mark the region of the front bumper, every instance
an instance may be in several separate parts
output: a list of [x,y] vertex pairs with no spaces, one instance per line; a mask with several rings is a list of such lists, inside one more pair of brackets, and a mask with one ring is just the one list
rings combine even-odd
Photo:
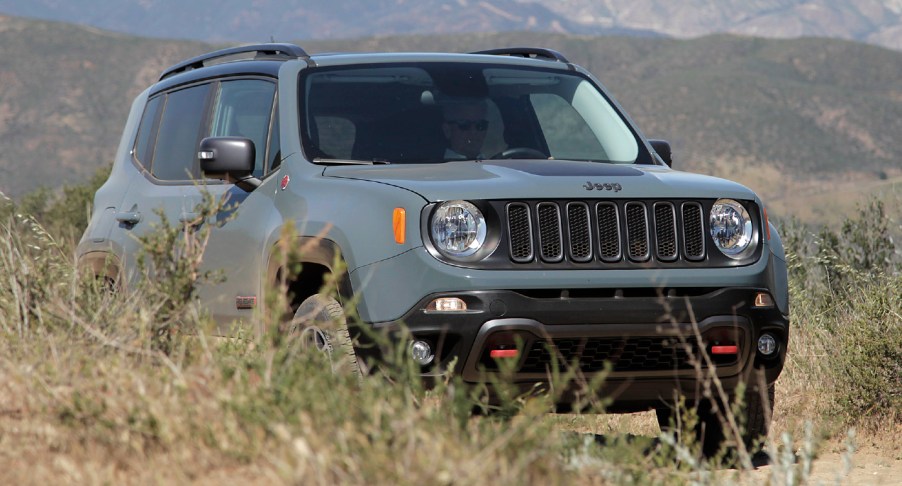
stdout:
[[[598,366],[606,360],[614,365],[600,392],[616,400],[612,409],[639,410],[679,395],[691,400],[703,396],[702,379],[714,373],[729,394],[742,382],[752,384],[774,382],[782,370],[789,336],[788,301],[785,280],[785,263],[765,248],[762,259],[749,266],[727,268],[527,271],[466,269],[439,262],[420,247],[399,256],[351,271],[351,280],[363,326],[394,335],[406,329],[417,339],[427,340],[436,352],[436,361],[422,371],[426,375],[447,369],[453,361],[455,373],[472,383],[487,381],[493,362],[485,356],[490,346],[497,346],[504,333],[514,333],[519,341],[500,344],[520,346],[521,354],[511,378],[525,390],[549,381],[550,362],[541,349],[551,349],[546,355],[559,355],[566,364],[577,360],[588,379],[600,372]],[[711,367],[687,368],[686,357],[677,356],[682,342],[710,352],[710,346],[722,340],[739,348],[730,359],[720,357]],[[434,298],[456,296],[467,302],[468,311],[461,313],[430,312],[425,309]],[[776,337],[778,352],[769,358],[757,355],[757,339],[766,332]],[[769,292],[777,305],[757,309],[753,303],[758,292]],[[379,358],[380,351],[366,342],[358,351],[366,357]],[[617,367],[626,349],[633,353],[630,359],[640,365]],[[590,365],[583,366],[586,347],[592,348]],[[652,357],[658,362],[653,366],[644,366]]]
[[[415,339],[427,341],[436,352],[436,361],[423,371],[425,375],[445,370],[455,362],[454,372],[472,383],[491,381],[488,374],[498,373],[497,364],[489,355],[492,349],[518,349],[510,378],[524,390],[550,382],[555,371],[575,367],[578,376],[588,381],[597,373],[608,373],[599,393],[614,400],[612,410],[643,410],[679,395],[691,400],[703,396],[702,382],[714,375],[729,394],[742,382],[755,385],[761,377],[769,384],[775,381],[783,368],[789,333],[788,318],[774,307],[754,307],[754,295],[767,289],[751,288],[708,289],[691,288],[663,290],[585,290],[581,292],[519,291],[489,291],[445,292],[425,297],[402,318],[395,321],[375,324],[377,330],[397,334],[406,328]],[[460,313],[432,312],[425,310],[429,302],[439,297],[457,296],[467,303],[468,311]],[[777,352],[768,358],[758,353],[756,343],[763,332],[774,336],[778,344]],[[737,353],[724,355],[711,354],[713,345],[736,345]]]
[[671,269],[664,266],[658,268],[638,269],[480,270],[454,266],[437,260],[423,247],[415,248],[396,256],[357,268],[349,273],[360,319],[370,323],[390,322],[404,318],[424,296],[445,292],[508,289],[616,289],[709,288],[764,288],[771,292],[781,313],[788,314],[788,294],[785,262],[773,255],[766,246],[762,258],[750,265],[738,267]]

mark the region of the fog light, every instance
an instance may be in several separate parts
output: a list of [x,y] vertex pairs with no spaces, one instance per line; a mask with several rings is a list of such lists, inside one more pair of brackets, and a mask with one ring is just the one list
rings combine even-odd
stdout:
[[768,293],[764,292],[760,292],[756,294],[753,306],[759,308],[773,307],[774,303],[773,298]]
[[418,340],[411,343],[410,352],[414,361],[421,365],[428,365],[433,361],[434,355],[430,345],[427,342]]
[[443,297],[435,299],[426,306],[426,311],[437,312],[463,312],[467,310],[466,302],[459,298],[455,297]]
[[771,356],[776,352],[777,348],[777,343],[775,339],[772,335],[768,334],[764,334],[759,337],[757,345],[758,350],[762,355],[767,356]]

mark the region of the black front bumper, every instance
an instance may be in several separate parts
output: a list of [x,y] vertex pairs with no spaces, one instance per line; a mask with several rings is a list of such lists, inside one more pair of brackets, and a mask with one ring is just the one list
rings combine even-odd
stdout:
[[[495,360],[489,356],[491,349],[519,349],[513,368],[511,378],[524,389],[547,382],[553,370],[576,366],[578,376],[588,379],[607,368],[608,373],[600,393],[614,400],[612,409],[637,410],[650,407],[661,400],[668,400],[679,394],[691,400],[700,397],[703,392],[702,381],[715,375],[729,394],[741,381],[754,385],[762,380],[753,373],[759,373],[767,384],[773,383],[782,370],[788,341],[788,318],[774,307],[754,307],[755,294],[767,290],[751,288],[720,289],[606,289],[449,292],[425,297],[399,321],[373,324],[376,329],[394,334],[407,327],[414,339],[429,342],[436,354],[435,361],[423,373],[428,375],[456,363],[453,371],[472,383],[487,381],[488,374],[498,372]],[[425,311],[427,304],[438,297],[459,297],[467,303],[467,312],[454,313]],[[757,340],[764,333],[770,333],[777,341],[777,352],[768,358],[757,352]],[[737,346],[736,354],[720,355],[710,353],[715,345]],[[363,346],[360,350],[363,354],[372,353],[374,348]]]

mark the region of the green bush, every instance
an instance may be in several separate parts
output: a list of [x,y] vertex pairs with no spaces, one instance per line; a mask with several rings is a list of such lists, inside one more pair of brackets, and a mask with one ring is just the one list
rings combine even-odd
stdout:
[[55,192],[45,188],[40,188],[23,196],[17,206],[19,211],[32,217],[50,234],[58,240],[69,244],[76,243],[86,228],[90,218],[95,192],[107,180],[112,166],[105,166],[96,170],[91,179],[82,184],[66,185],[62,187],[61,192]]
[[902,409],[902,276],[892,276],[878,275],[869,282],[863,283],[849,291],[849,301],[837,314],[832,336],[835,340],[835,353],[831,355],[829,365],[838,383],[835,412],[854,423],[859,419],[873,420],[877,421],[902,417],[898,415]]
[[822,412],[831,414],[843,424],[875,424],[897,416],[902,408],[902,264],[895,242],[899,235],[899,226],[886,215],[882,203],[875,200],[860,209],[858,215],[846,219],[838,230],[826,227],[814,230],[795,222],[783,225],[789,270],[792,307],[790,353],[794,352],[793,343],[803,342],[812,357],[809,361],[796,360],[806,376],[791,375],[791,379],[816,379],[827,390]]

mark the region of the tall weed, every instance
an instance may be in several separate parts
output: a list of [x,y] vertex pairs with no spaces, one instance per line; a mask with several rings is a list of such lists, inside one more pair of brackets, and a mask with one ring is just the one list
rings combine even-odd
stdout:
[[[716,464],[700,460],[696,450],[674,436],[602,439],[591,432],[573,432],[561,416],[548,416],[555,395],[512,391],[499,403],[488,403],[483,388],[466,386],[458,376],[442,373],[429,391],[405,348],[385,341],[387,363],[364,377],[332,372],[325,355],[299,349],[282,334],[289,307],[284,283],[274,283],[267,307],[281,311],[256,315],[243,332],[226,339],[211,336],[206,316],[194,305],[194,284],[216,275],[197,272],[204,234],[181,227],[167,228],[144,242],[159,285],[114,294],[75,273],[71,244],[8,201],[0,203],[0,276],[0,443],[35,463],[29,470],[7,469],[0,476],[10,482],[52,480],[64,474],[88,482],[188,482],[211,477],[215,471],[229,471],[222,480],[304,483],[451,484],[494,482],[498,484],[645,483],[705,484],[722,483]],[[855,425],[898,419],[900,382],[900,297],[902,293],[898,260],[891,237],[863,251],[884,257],[861,260],[862,251],[846,252],[844,244],[871,244],[869,226],[851,222],[849,232],[826,230],[836,240],[800,226],[785,232],[791,274],[792,328],[787,368],[777,385],[783,398],[775,416],[789,430],[782,440],[771,434],[772,484],[799,484],[807,481],[807,461],[815,455],[823,417],[831,417],[834,433]],[[580,377],[568,363],[557,363],[557,389],[569,382],[585,388],[587,410],[602,411],[605,403],[588,399],[599,384]],[[793,415],[814,419],[815,431],[788,422]],[[802,467],[796,466],[794,437],[801,437]],[[875,232],[893,237],[893,222]],[[320,291],[336,295],[334,280]],[[869,212],[854,221],[874,219]],[[353,321],[352,303],[344,308]],[[505,387],[502,376],[492,385]]]

